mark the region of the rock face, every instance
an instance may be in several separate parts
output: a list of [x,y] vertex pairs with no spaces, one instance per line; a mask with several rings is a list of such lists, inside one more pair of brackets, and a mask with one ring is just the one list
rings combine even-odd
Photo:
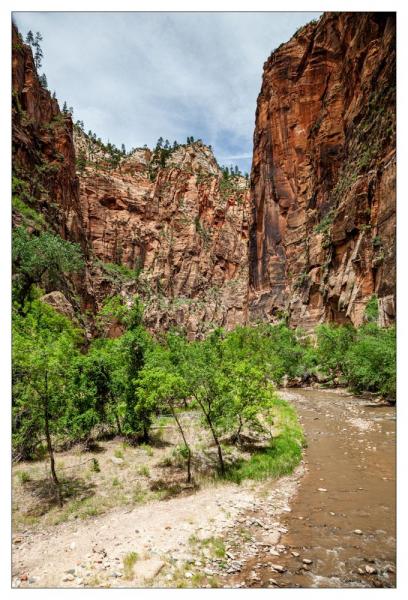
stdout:
[[[73,143],[73,129],[71,117],[60,112],[57,100],[52,98],[48,90],[44,89],[40,83],[33,59],[31,48],[22,42],[16,29],[13,25],[12,36],[12,112],[13,176],[25,182],[26,186],[22,200],[43,214],[46,219],[61,236],[81,243],[84,251],[87,249],[86,238],[83,227],[81,207],[79,201],[79,181],[75,171],[75,149]],[[18,216],[15,210],[14,218]]]
[[250,321],[271,321],[286,315],[291,325],[309,329],[323,321],[362,323],[365,306],[374,293],[379,297],[380,324],[389,325],[395,317],[395,15],[380,13],[327,13],[317,22],[305,26],[271,55],[264,67],[263,83],[257,106],[251,190],[243,177],[224,177],[209,147],[200,142],[177,146],[162,154],[142,147],[127,155],[116,154],[72,122],[70,115],[61,113],[57,102],[40,83],[30,50],[13,27],[13,173],[19,200],[13,208],[13,224],[19,225],[32,208],[63,238],[80,243],[86,260],[86,270],[80,277],[68,279],[66,288],[60,290],[76,311],[99,308],[106,297],[118,292],[126,297],[138,292],[146,304],[146,323],[153,329],[165,329],[172,325],[185,326],[190,338],[200,337],[215,326],[230,328]]
[[276,50],[264,65],[263,83],[257,106],[251,186],[250,275],[250,319],[270,320],[286,312],[291,325],[308,329],[323,321],[362,323],[366,303],[374,293],[379,297],[380,322],[387,325],[395,316],[394,296],[395,276],[395,14],[373,13],[327,13],[318,22],[306,25],[288,42]]
[[[164,164],[153,170],[155,159],[150,150],[141,148],[121,159],[117,166],[110,165],[108,159],[92,140],[77,128],[75,138],[77,151],[86,155],[87,163],[80,177],[80,195],[86,234],[102,273],[112,271],[112,262],[128,268],[128,282],[121,286],[123,290],[140,292],[147,305],[146,320],[154,328],[184,325],[192,338],[219,324],[229,328],[246,321],[248,278],[248,208],[249,194],[244,177],[224,178],[211,150],[200,142],[181,146],[170,153]],[[102,277],[96,287],[103,296],[105,291]]]

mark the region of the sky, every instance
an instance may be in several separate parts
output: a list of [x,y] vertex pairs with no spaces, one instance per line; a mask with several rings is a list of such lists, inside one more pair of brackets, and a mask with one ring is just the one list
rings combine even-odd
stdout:
[[299,27],[322,14],[309,12],[208,13],[166,12],[14,12],[13,18],[24,37],[29,29],[41,32],[44,57],[41,72],[46,73],[49,89],[56,92],[61,108],[65,100],[74,110],[73,119],[84,121],[86,132],[90,129],[105,141],[109,141],[119,147],[124,143],[127,149],[147,145],[152,148],[159,137],[184,143],[188,135],[212,145],[217,161],[223,165],[237,164],[243,172],[250,171],[256,102],[261,86],[263,64],[275,48],[289,39]]

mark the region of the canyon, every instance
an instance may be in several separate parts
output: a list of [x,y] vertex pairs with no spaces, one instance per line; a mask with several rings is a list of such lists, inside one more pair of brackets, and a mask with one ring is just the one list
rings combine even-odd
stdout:
[[[209,146],[200,141],[181,144],[164,155],[144,147],[113,160],[106,147],[82,130],[40,84],[31,51],[13,27],[13,168],[21,203],[13,205],[13,225],[25,224],[33,234],[42,226],[23,207],[35,209],[47,226],[67,240],[79,243],[87,263],[83,274],[69,277],[60,291],[81,318],[90,320],[106,298],[116,293],[129,298],[138,293],[144,301],[146,325],[153,330],[184,326],[190,339],[201,337],[217,325],[230,329],[240,324],[286,319],[290,326],[310,330],[323,321],[361,325],[367,304],[374,295],[378,297],[380,325],[387,326],[395,320],[395,15],[384,13],[326,13],[317,21],[304,26],[290,40],[273,52],[265,64],[256,113],[252,171],[249,181],[240,176],[225,177]],[[110,335],[118,334],[114,324]]]

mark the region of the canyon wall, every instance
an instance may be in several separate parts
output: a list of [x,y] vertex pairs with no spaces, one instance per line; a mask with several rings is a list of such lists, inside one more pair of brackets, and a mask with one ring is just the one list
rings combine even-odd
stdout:
[[230,328],[247,320],[249,197],[246,180],[242,177],[224,177],[210,149],[199,141],[178,147],[169,154],[164,164],[154,169],[155,155],[148,149],[139,149],[124,157],[113,167],[109,162],[109,156],[77,127],[74,141],[78,152],[87,159],[80,177],[80,197],[87,237],[92,248],[94,263],[100,267],[95,286],[99,302],[105,295],[115,272],[114,263],[128,268],[127,274],[122,272],[122,289],[123,293],[138,292],[146,303],[145,321],[154,329],[167,328],[171,325],[184,325],[192,338],[220,325]]
[[362,323],[367,303],[374,294],[379,298],[380,324],[387,325],[395,319],[395,15],[380,13],[327,13],[317,22],[306,25],[272,54],[264,66],[263,83],[257,106],[250,190],[244,177],[223,175],[210,148],[200,141],[176,146],[164,154],[144,147],[127,154],[112,154],[111,149],[73,123],[70,114],[64,114],[39,80],[30,49],[13,29],[13,225],[26,225],[35,235],[42,222],[67,240],[80,243],[87,266],[79,276],[70,276],[63,291],[78,313],[94,315],[106,298],[117,293],[127,298],[136,293],[144,299],[146,324],[153,330],[183,325],[191,338],[200,337],[216,326],[232,327],[249,322],[278,320],[285,316],[290,325],[310,329],[323,321]]
[[[109,295],[120,294],[126,298],[138,293],[145,303],[145,322],[153,329],[166,329],[171,326],[184,326],[190,338],[198,337],[217,326],[233,327],[247,321],[249,206],[248,182],[242,176],[224,176],[210,148],[199,141],[181,145],[170,151],[164,161],[148,148],[138,149],[127,155],[113,158],[106,146],[84,133],[78,125],[73,125],[71,115],[60,111],[57,100],[43,87],[35,67],[31,49],[13,28],[13,105],[13,226],[24,225],[34,235],[45,229],[51,229],[65,239],[80,244],[87,264],[81,275],[65,277],[62,291],[76,310],[88,323],[92,331],[92,317]],[[44,284],[48,297],[55,291]],[[113,324],[111,335],[120,333]]]
[[291,325],[309,329],[322,321],[351,322],[358,326],[363,320],[366,304],[374,293],[379,297],[380,323],[389,324],[395,315],[395,14],[373,13],[327,13],[316,23],[310,23],[297,32],[293,38],[274,51],[264,66],[263,81],[257,105],[251,185],[251,202],[252,210],[249,259],[251,320],[271,320],[286,315]]
[[[81,243],[86,253],[87,247],[79,195],[79,180],[76,174],[75,161],[75,150],[73,142],[73,124],[70,116],[61,113],[57,100],[52,98],[50,92],[41,85],[34,62],[31,48],[20,39],[17,29],[13,25],[12,36],[12,133],[13,168],[13,190],[22,201],[42,214],[62,237],[71,239]],[[14,223],[21,223],[21,212],[13,205],[13,215]]]

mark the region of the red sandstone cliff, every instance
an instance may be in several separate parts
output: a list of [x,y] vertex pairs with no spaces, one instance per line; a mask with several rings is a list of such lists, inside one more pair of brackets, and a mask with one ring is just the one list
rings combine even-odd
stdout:
[[[106,297],[114,293],[128,295],[139,292],[146,304],[146,321],[153,328],[165,328],[171,325],[184,325],[191,338],[202,334],[215,326],[222,325],[229,328],[246,320],[248,279],[248,192],[244,178],[224,178],[210,149],[199,142],[183,146],[172,152],[165,165],[158,164],[150,149],[140,149],[112,164],[112,157],[103,145],[97,144],[72,124],[71,116],[61,113],[57,103],[40,83],[30,47],[24,44],[13,26],[13,174],[19,202],[13,205],[13,224],[22,224],[28,207],[41,215],[47,225],[67,240],[80,242],[86,259],[86,270],[81,276],[67,279],[64,291],[72,302],[78,294],[81,305],[76,305],[77,310],[98,309]],[[35,230],[36,224],[28,219],[25,224]]]
[[[395,19],[392,14],[326,13],[318,22],[306,25],[265,62],[262,89],[258,99],[250,195],[243,178],[224,179],[210,149],[199,142],[178,147],[162,163],[147,147],[114,161],[105,147],[87,136],[64,114],[39,81],[30,51],[13,29],[13,174],[25,184],[22,200],[43,215],[47,223],[64,238],[81,243],[87,264],[84,276],[66,282],[73,298],[78,292],[82,308],[97,309],[107,295],[140,293],[145,301],[147,323],[154,329],[183,324],[193,338],[220,324],[228,328],[252,320],[272,320],[287,313],[291,325],[309,328],[325,320],[361,324],[366,304],[374,293],[379,297],[381,323],[386,324],[394,319],[395,255]],[[13,223],[18,224],[23,220],[21,205],[13,207]]]
[[152,173],[154,158],[149,149],[140,149],[121,159],[118,165],[112,168],[102,150],[77,128],[75,139],[78,153],[86,154],[87,164],[80,177],[80,196],[87,236],[97,263],[101,267],[94,281],[99,301],[110,284],[110,269],[100,263],[118,263],[138,273],[121,284],[122,292],[139,291],[146,302],[146,320],[154,329],[172,325],[185,325],[191,337],[202,334],[218,324],[230,328],[246,321],[248,278],[248,192],[244,178],[224,179],[210,149],[200,142],[181,146],[170,154],[165,164]]
[[379,296],[381,322],[387,323],[394,318],[395,254],[395,15],[378,13],[327,13],[317,22],[304,27],[288,42],[275,51],[264,65],[263,83],[257,106],[251,186],[252,217],[250,239],[250,313],[252,319],[273,320],[274,316],[287,312],[291,324],[309,328],[324,320],[361,324],[367,302],[374,293]]
[[[75,151],[73,143],[73,129],[71,117],[60,112],[57,100],[52,98],[48,90],[42,88],[34,63],[31,48],[22,42],[16,29],[13,25],[12,36],[13,51],[12,56],[12,117],[13,175],[27,184],[23,199],[29,205],[42,213],[46,219],[61,236],[80,242],[86,251],[86,240],[83,227],[81,207],[79,201],[79,182],[75,170]],[[14,211],[14,218],[18,218],[18,211]]]

